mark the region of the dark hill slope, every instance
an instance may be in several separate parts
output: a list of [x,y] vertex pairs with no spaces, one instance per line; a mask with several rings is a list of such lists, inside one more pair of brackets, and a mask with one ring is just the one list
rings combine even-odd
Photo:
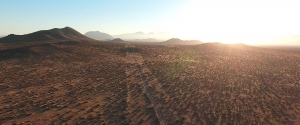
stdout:
[[63,40],[73,40],[77,41],[78,40],[82,41],[83,40],[93,40],[83,35],[77,31],[69,27],[66,27],[61,29],[56,28],[48,30],[43,30],[27,34],[23,35],[19,35],[11,34],[7,36],[0,39],[0,42],[5,43],[24,42],[31,42],[44,41]]

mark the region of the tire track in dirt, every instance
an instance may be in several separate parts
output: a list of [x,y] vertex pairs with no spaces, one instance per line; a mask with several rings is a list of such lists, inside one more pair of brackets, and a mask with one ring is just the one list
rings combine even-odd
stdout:
[[138,49],[134,48],[134,46],[127,44],[126,46],[127,50],[126,55],[130,55],[134,61],[133,63],[135,64],[136,68],[138,71],[141,78],[143,84],[142,84],[148,98],[149,98],[155,112],[156,116],[158,119],[161,125],[166,125],[165,120],[164,122],[163,116],[161,110],[159,110],[158,104],[155,100],[155,99],[148,86],[148,81],[145,74],[143,73],[143,69],[147,70],[148,69],[144,66],[143,68],[142,65],[144,62],[144,61],[141,54],[139,52],[138,54]]

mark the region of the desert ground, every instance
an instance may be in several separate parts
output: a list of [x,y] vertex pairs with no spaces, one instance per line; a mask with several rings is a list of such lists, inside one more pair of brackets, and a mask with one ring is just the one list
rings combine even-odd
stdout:
[[300,107],[299,103],[300,91],[300,62],[299,53],[295,53],[284,51],[280,51],[264,49],[242,45],[227,45],[216,43],[210,43],[193,46],[179,46],[167,47],[145,46],[139,46],[146,66],[152,71],[153,76],[159,82],[148,85],[153,88],[153,93],[159,104],[165,121],[169,124],[292,124],[300,124]]
[[215,124],[219,125],[226,124],[242,125],[246,124],[277,125],[283,124],[292,125],[300,124],[300,53],[296,52],[260,48],[239,44],[230,45],[218,43],[205,43],[197,45],[146,45],[127,43],[115,43],[92,41],[61,41],[56,42],[10,43],[0,43],[0,124],[97,124],[101,125],[124,124],[136,125],[147,124],[164,124],[173,125],[192,124],[196,125],[203,124]]

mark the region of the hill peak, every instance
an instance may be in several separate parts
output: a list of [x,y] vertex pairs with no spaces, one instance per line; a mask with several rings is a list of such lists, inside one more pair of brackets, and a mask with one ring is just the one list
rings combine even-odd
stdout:
[[68,26],[67,26],[62,29],[74,29]]
[[168,40],[166,41],[183,41],[181,39],[177,38],[172,38]]
[[175,44],[186,45],[190,45],[201,44],[202,42],[198,40],[182,40],[178,38],[172,38],[164,42],[164,44]]
[[27,34],[23,35],[17,35],[11,34],[5,37],[0,39],[0,42],[30,42],[43,41],[47,41],[52,40],[50,41],[57,40],[91,40],[72,28],[70,27],[66,27],[62,28],[55,28],[47,30],[42,30]]
[[121,42],[125,42],[125,41],[119,38],[116,38],[108,42],[117,42],[117,43]]
[[110,35],[106,33],[103,33],[99,31],[89,31],[84,34],[84,35],[90,38],[97,40],[110,40],[114,38]]

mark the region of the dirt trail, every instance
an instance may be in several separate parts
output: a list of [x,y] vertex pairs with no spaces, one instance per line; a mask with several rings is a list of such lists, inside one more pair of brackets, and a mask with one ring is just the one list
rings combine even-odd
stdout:
[[[153,76],[151,73],[150,69],[144,65],[144,61],[142,56],[139,52],[139,49],[132,45],[128,44],[126,46],[126,55],[125,62],[130,64],[135,65],[135,68],[131,70],[137,70],[141,80],[142,80],[142,84],[145,92],[148,98],[149,98],[155,112],[156,116],[158,119],[161,125],[166,125],[165,121],[164,121],[162,113],[154,96],[149,87],[149,84],[156,82],[157,84],[157,80],[155,79],[150,80],[149,78],[146,78],[146,76]],[[155,88],[157,88],[156,86]],[[158,88],[160,88],[159,86]]]

